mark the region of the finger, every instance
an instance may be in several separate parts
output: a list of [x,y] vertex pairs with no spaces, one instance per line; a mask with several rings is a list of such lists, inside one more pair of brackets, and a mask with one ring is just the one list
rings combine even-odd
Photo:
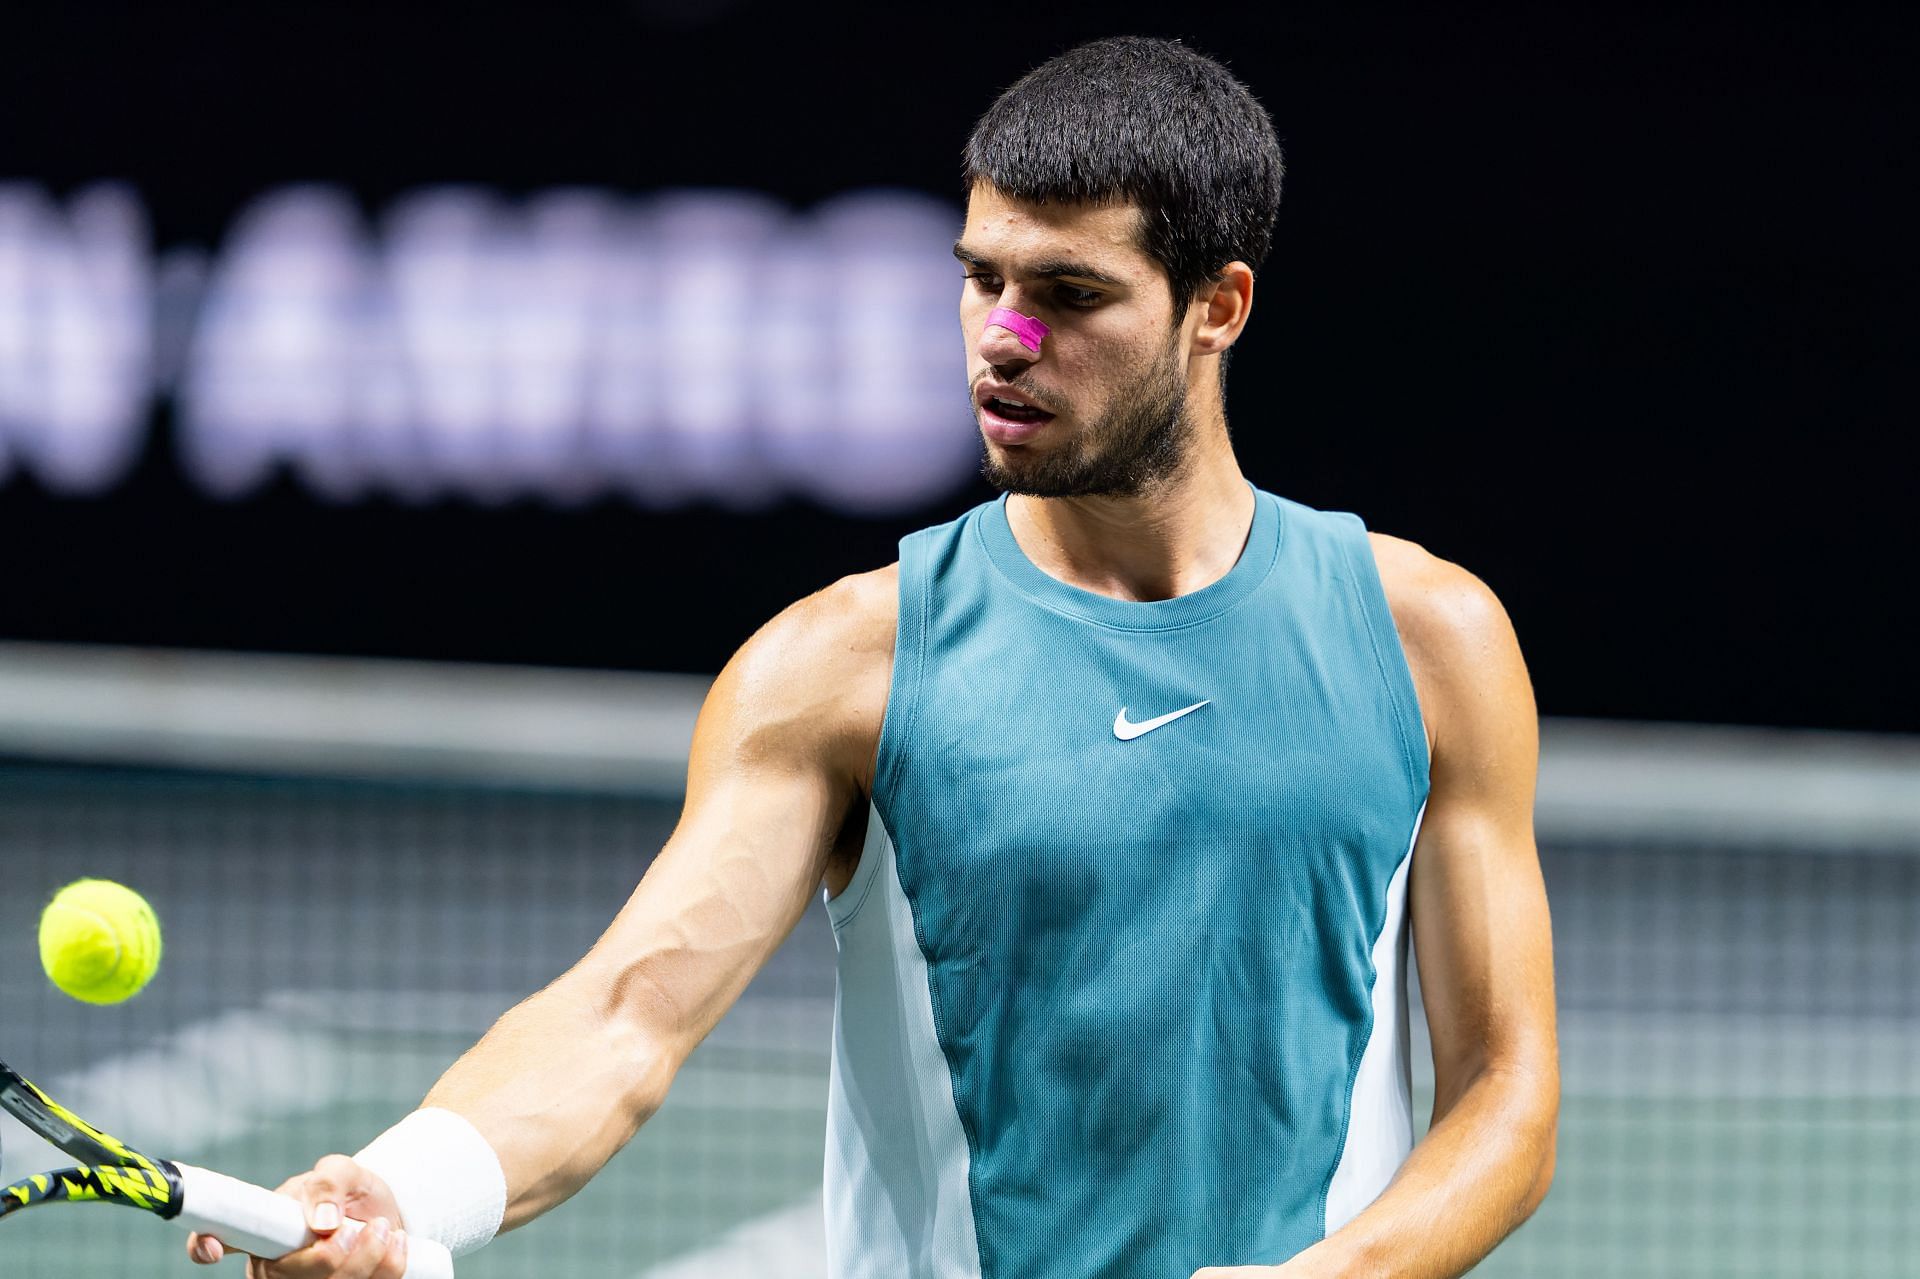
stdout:
[[248,1279],[336,1279],[354,1272],[347,1269],[353,1252],[337,1234],[318,1240],[306,1247],[272,1261],[256,1258],[249,1261]]
[[224,1249],[218,1240],[212,1236],[194,1232],[189,1235],[186,1241],[187,1252],[191,1260],[197,1264],[215,1264],[224,1257]]
[[375,1218],[361,1231],[343,1265],[336,1271],[336,1279],[373,1279],[389,1252],[393,1233],[390,1221],[385,1216]]
[[295,1197],[305,1200],[308,1226],[317,1235],[324,1237],[339,1229],[343,1217],[342,1204],[351,1174],[352,1165],[344,1156],[330,1155],[319,1161],[313,1171],[298,1179],[299,1189]]
[[386,1256],[374,1272],[373,1279],[404,1279],[407,1266],[408,1244],[408,1234],[402,1229],[395,1227],[392,1232]]
[[316,1162],[312,1176],[322,1179],[327,1186],[338,1191],[332,1198],[343,1218],[369,1222],[377,1216],[385,1216],[398,1227],[400,1223],[396,1207],[384,1184],[346,1155],[332,1154]]

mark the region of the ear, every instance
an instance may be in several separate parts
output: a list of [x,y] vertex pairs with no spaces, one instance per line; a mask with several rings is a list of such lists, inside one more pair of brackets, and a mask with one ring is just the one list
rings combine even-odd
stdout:
[[1252,268],[1244,262],[1234,261],[1223,268],[1218,279],[1202,287],[1191,305],[1199,314],[1199,324],[1193,334],[1190,347],[1194,356],[1221,354],[1236,341],[1250,316],[1253,294],[1254,276]]

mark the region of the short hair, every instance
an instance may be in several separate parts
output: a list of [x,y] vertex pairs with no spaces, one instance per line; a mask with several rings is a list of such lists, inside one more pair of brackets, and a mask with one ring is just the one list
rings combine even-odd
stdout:
[[977,123],[964,149],[964,176],[968,189],[983,181],[1010,197],[1029,202],[1135,203],[1142,209],[1141,246],[1165,271],[1178,310],[1235,259],[1259,269],[1269,250],[1281,193],[1283,159],[1271,120],[1249,89],[1219,63],[1172,40],[1117,36],[1080,45],[1043,63],[1001,93]]

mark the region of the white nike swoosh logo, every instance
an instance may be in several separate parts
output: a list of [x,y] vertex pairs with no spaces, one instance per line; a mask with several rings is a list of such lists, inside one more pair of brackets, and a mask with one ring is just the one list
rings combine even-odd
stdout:
[[1185,716],[1210,703],[1210,699],[1139,723],[1129,722],[1126,717],[1127,709],[1122,707],[1114,722],[1113,731],[1116,738],[1123,741],[1134,739]]

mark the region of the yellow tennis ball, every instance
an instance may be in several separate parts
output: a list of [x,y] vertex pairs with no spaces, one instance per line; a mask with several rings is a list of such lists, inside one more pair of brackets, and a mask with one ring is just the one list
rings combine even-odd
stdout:
[[60,890],[43,911],[38,934],[42,964],[51,981],[69,996],[93,1004],[117,1004],[136,995],[153,977],[162,959],[162,939],[159,923],[149,903],[133,890],[109,880],[81,879]]

